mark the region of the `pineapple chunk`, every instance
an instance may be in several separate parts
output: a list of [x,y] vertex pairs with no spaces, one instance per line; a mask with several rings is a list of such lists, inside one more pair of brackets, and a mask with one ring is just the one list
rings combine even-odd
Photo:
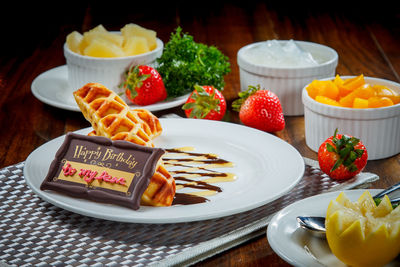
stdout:
[[97,57],[101,57],[105,58],[112,57],[120,57],[125,56],[125,55],[121,47],[119,47],[110,41],[99,38],[98,39],[94,39],[84,50],[84,55],[88,56]]
[[67,35],[66,40],[67,45],[70,50],[76,53],[80,54],[81,52],[80,48],[80,44],[83,38],[83,37],[79,32],[75,31],[74,31]]
[[156,38],[156,33],[155,31],[144,28],[136,24],[130,23],[124,26],[121,30],[122,36],[126,39],[128,39],[130,35],[131,36],[140,36],[146,38],[148,43],[149,49],[152,50],[156,48],[157,47]]
[[108,41],[122,48],[123,40],[124,39],[121,35],[109,32],[101,25],[98,26],[89,31],[84,33],[80,48],[82,52],[83,51],[95,40],[99,39],[103,39]]
[[150,51],[147,40],[146,38],[138,36],[130,36],[132,37],[127,38],[123,47],[124,53],[125,51],[126,56],[138,55],[139,54],[145,53]]

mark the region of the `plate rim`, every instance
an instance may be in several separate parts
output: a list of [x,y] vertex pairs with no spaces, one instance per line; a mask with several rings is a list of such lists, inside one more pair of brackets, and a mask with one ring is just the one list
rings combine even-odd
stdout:
[[[366,190],[370,191],[372,194],[380,192],[383,189],[366,189],[360,188],[358,189],[346,189],[322,193],[299,200],[287,206],[276,213],[269,222],[267,229],[265,233],[269,244],[272,250],[281,258],[288,263],[295,266],[304,266],[302,265],[313,267],[324,267],[325,265],[315,260],[305,252],[301,255],[296,257],[297,254],[288,252],[289,248],[283,249],[275,238],[280,232],[284,237],[289,236],[289,233],[282,234],[279,227],[280,223],[290,215],[293,213],[300,215],[306,215],[308,214],[297,214],[302,210],[297,209],[297,212],[292,211],[305,204],[313,201],[318,204],[318,200],[329,203],[329,201],[336,198],[342,191],[351,199],[355,200]],[[314,214],[323,214],[320,205],[317,207],[312,208]],[[297,224],[295,217],[294,217],[292,221]],[[296,230],[300,228],[298,224]],[[290,233],[291,235],[294,231]]]
[[[175,223],[208,220],[232,215],[251,210],[266,204],[280,197],[295,187],[304,175],[305,167],[304,161],[297,149],[287,142],[273,135],[245,126],[227,122],[220,122],[213,121],[182,118],[172,118],[164,119],[160,118],[161,123],[165,125],[168,121],[172,123],[177,123],[181,124],[185,121],[192,123],[221,124],[220,128],[227,124],[234,127],[244,127],[246,131],[254,131],[269,135],[274,139],[286,146],[291,150],[292,156],[297,160],[292,164],[297,164],[296,169],[298,168],[301,171],[292,177],[291,178],[291,182],[289,186],[283,189],[277,194],[274,196],[269,198],[268,201],[262,200],[256,202],[251,205],[249,204],[241,208],[236,208],[233,212],[231,208],[222,212],[212,211],[204,215],[193,215],[184,217],[174,218],[173,220],[166,218],[159,218],[155,221],[150,218],[137,218],[130,216],[115,218],[112,216],[104,216],[90,210],[87,212],[83,213],[66,204],[60,206],[57,200],[52,197],[52,194],[58,194],[53,192],[43,192],[37,189],[32,183],[28,169],[33,167],[31,165],[34,159],[32,159],[39,150],[44,148],[50,142],[55,142],[54,140],[58,138],[62,138],[66,135],[62,135],[45,143],[34,150],[28,157],[25,163],[24,170],[24,177],[26,182],[35,194],[46,201],[56,206],[82,215],[115,221],[135,223]],[[91,127],[86,128],[74,131],[78,133],[90,132]],[[175,208],[173,207],[162,207],[168,209]]]

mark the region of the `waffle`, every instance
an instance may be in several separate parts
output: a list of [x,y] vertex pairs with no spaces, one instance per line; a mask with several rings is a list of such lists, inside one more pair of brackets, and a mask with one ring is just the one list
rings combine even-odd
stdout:
[[104,136],[114,140],[126,140],[140,145],[154,147],[152,140],[161,134],[162,128],[158,118],[146,109],[136,109],[132,110],[116,93],[108,89],[104,86],[98,83],[89,83],[75,92],[74,97],[84,116],[91,123],[93,128],[97,135]]
[[[145,109],[132,109],[114,92],[99,83],[89,83],[84,86],[73,93],[74,97],[84,116],[92,125],[94,130],[89,135],[105,136],[113,140],[125,140],[136,144],[150,147],[154,147],[153,139],[161,134],[162,128],[158,118],[149,111]],[[165,168],[161,159],[147,188],[141,198],[141,204],[153,206],[171,206],[175,193],[175,181],[172,176]]]

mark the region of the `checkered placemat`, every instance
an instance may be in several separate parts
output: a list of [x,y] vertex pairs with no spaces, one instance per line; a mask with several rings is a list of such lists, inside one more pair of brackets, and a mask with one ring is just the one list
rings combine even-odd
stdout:
[[17,266],[105,266],[144,266],[155,265],[166,266],[178,264],[183,265],[189,265],[246,241],[258,235],[265,234],[266,227],[273,214],[297,200],[323,192],[353,188],[362,186],[379,179],[375,174],[363,173],[356,178],[341,184],[330,179],[317,168],[316,162],[305,158],[306,168],[304,176],[298,185],[287,195],[267,205],[239,214],[211,220],[187,223],[165,224],[138,224],[115,222],[83,216],[57,207],[42,200],[32,192],[25,182],[23,175],[24,162],[0,170],[0,266],[4,263]]

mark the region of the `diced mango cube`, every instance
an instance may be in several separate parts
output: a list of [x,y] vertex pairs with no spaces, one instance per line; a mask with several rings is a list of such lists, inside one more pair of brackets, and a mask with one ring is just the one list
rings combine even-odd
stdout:
[[386,86],[380,85],[374,85],[373,88],[374,88],[376,92],[376,96],[386,97],[390,98],[393,102],[395,104],[396,104],[400,103],[400,94],[395,91],[391,89]]
[[338,86],[339,90],[339,97],[343,97],[346,96],[352,92],[356,89],[365,84],[364,76],[362,74],[356,77],[344,80],[342,84]]
[[390,98],[386,97],[380,97],[376,96],[368,99],[368,107],[371,108],[377,108],[391,106],[393,105],[393,101]]
[[123,49],[126,55],[127,56],[136,55],[148,52],[150,51],[147,40],[146,38],[137,36],[130,36],[125,42]]
[[102,57],[106,58],[111,57],[121,57],[125,55],[122,49],[113,43],[112,42],[100,39],[94,39],[84,50],[84,55],[88,56],[97,57]]
[[360,75],[353,78],[346,79],[343,84],[343,86],[350,90],[354,90],[360,87],[365,84],[365,82],[363,74]]
[[364,99],[367,99],[376,95],[376,91],[368,84],[365,84],[360,87],[354,90],[356,97]]
[[126,24],[122,29],[121,27],[121,32],[124,38],[127,39],[131,36],[138,36],[146,38],[150,50],[154,50],[157,46],[156,39],[156,33],[155,31],[144,28],[136,24],[130,23]]
[[324,96],[328,97],[335,100],[337,97],[339,92],[337,87],[334,83],[333,81],[329,80],[325,81],[315,80],[310,83],[306,90],[308,91],[310,97],[315,98],[317,95]]
[[369,101],[366,99],[361,98],[357,97],[354,100],[353,104],[353,108],[368,108],[369,106]]
[[334,81],[332,82],[334,82],[336,86],[340,86],[343,85],[344,81],[339,75],[336,75]]
[[320,103],[321,103],[334,106],[341,106],[340,103],[328,97],[324,96],[317,95],[319,96],[316,96],[315,100]]
[[347,95],[339,99],[339,103],[344,107],[352,107],[353,105],[354,99],[356,98],[356,94],[353,92],[352,92]]
[[313,80],[306,88],[307,91],[309,96],[313,99],[317,96],[319,91],[318,88],[321,81],[317,80]]
[[341,98],[340,97],[339,103],[344,106],[347,107],[353,107],[353,103],[355,98],[357,97],[363,99],[367,99],[371,97],[375,96],[375,91],[371,88],[373,87],[364,85],[358,88],[357,88],[347,95]]

